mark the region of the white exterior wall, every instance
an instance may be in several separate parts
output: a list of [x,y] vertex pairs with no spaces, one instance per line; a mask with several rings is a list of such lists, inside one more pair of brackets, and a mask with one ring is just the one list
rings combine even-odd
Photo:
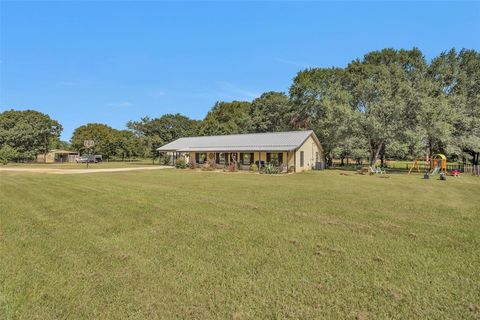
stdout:
[[[315,165],[316,159],[316,154],[318,151],[319,162],[322,162],[323,156],[320,148],[311,135],[295,153],[295,168],[296,172],[300,172],[313,169]],[[303,150],[304,154],[304,167],[300,166],[300,154]]]
[[[300,172],[310,170],[314,168],[317,161],[319,162],[323,162],[323,152],[320,145],[316,141],[312,136],[309,136],[301,146],[297,150],[289,152],[283,152],[283,162],[287,167],[291,171]],[[253,152],[254,156],[254,160],[256,163],[259,159],[259,157],[262,161],[266,161],[266,156],[267,152],[263,151],[259,153],[258,151]],[[300,155],[302,151],[304,154],[304,165],[300,167]],[[190,152],[189,155],[190,160],[195,159],[195,152]],[[214,152],[207,152],[207,159],[209,159],[209,156],[216,157]],[[249,166],[242,166],[242,169],[247,170],[249,169]],[[223,168],[224,165],[218,165],[217,163],[217,168]],[[237,159],[240,159],[239,155],[237,155]],[[316,158],[318,153],[318,159]]]

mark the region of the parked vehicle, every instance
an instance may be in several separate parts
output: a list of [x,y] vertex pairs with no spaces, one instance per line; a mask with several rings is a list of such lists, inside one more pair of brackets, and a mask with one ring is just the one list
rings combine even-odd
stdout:
[[83,155],[85,156],[81,156],[78,158],[76,160],[77,163],[97,163],[95,156],[89,156]]

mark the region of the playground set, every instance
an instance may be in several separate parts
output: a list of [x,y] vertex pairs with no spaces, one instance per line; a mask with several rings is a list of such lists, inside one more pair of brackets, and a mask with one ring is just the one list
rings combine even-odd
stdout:
[[[447,160],[445,155],[441,154],[436,154],[430,158],[428,157],[422,157],[415,159],[413,165],[410,169],[408,173],[409,174],[415,169],[420,173],[420,163],[424,161],[424,166],[425,170],[429,167],[429,171],[425,173],[424,177],[427,179],[431,176],[435,175],[440,174],[440,177],[444,179],[447,172]],[[454,176],[458,176],[457,172]]]

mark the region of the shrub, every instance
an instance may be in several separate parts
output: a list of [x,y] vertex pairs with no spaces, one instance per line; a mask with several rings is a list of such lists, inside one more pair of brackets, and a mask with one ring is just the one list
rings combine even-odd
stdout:
[[167,165],[170,164],[171,160],[171,155],[169,154],[163,154],[165,155],[161,155],[159,159],[159,163],[163,165]]
[[215,165],[216,165],[214,160],[210,159],[204,164],[203,168],[202,166],[202,171],[213,171],[215,169]]
[[175,167],[178,169],[185,169],[187,166],[186,161],[184,157],[180,157],[176,160]]
[[19,155],[17,151],[12,147],[8,145],[4,145],[0,150],[0,162],[4,165],[6,165],[8,162],[13,160],[19,157]]
[[229,164],[227,168],[227,169],[229,172],[233,172],[237,171],[237,167],[235,163],[233,162]]
[[190,160],[189,164],[189,168],[192,169],[192,170],[197,168],[197,165],[195,160],[194,158]]
[[257,164],[253,163],[250,165],[250,171],[257,172],[258,172],[258,168]]
[[264,166],[262,170],[263,173],[268,174],[278,174],[282,171],[280,167],[272,165],[273,164],[269,164],[265,166]]

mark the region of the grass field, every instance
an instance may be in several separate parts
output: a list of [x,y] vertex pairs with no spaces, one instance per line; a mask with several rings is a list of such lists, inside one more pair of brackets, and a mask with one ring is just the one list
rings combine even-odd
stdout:
[[[29,163],[9,163],[6,165],[0,165],[0,168],[38,168],[73,169],[82,169],[87,167],[87,163],[41,163],[31,162]],[[152,159],[139,159],[141,160],[129,161],[117,161],[107,162],[107,161],[96,163],[88,163],[89,168],[119,168],[128,167],[145,166],[152,165]],[[158,165],[158,160],[157,160],[154,165]]]
[[423,180],[420,175],[392,175],[387,179],[337,171],[314,172],[280,176],[234,173],[191,172],[172,169],[144,172],[106,173],[64,176],[28,173],[0,173],[0,319],[117,319],[121,318],[204,319],[318,319],[326,318],[379,319],[480,319],[480,178],[468,177]]

